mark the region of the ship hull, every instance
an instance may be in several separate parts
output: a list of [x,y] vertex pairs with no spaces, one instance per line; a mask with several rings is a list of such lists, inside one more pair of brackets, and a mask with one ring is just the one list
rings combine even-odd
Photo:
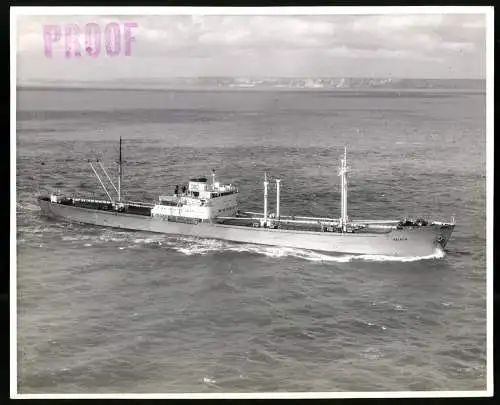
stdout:
[[400,257],[422,257],[434,255],[437,249],[443,249],[452,233],[454,225],[447,225],[443,226],[435,225],[421,227],[397,229],[384,233],[341,233],[302,231],[278,229],[257,228],[242,226],[208,223],[190,224],[166,221],[158,218],[139,215],[97,210],[53,203],[39,198],[39,204],[44,214],[74,222],[130,230],[215,239],[244,243],[304,249],[325,252],[343,253],[361,255],[384,255]]

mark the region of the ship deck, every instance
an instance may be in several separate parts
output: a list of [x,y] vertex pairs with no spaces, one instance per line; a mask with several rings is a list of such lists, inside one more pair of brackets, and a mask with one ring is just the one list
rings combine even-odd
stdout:
[[[322,228],[321,224],[319,221],[316,223],[291,223],[283,220],[279,222],[279,229],[295,231],[326,232]],[[254,218],[248,218],[240,217],[242,218],[226,219],[220,219],[216,221],[218,224],[225,225],[237,226],[246,227],[253,227],[258,225],[258,219]],[[364,228],[354,230],[350,233],[359,233],[382,234],[390,232],[390,229]]]
[[[63,205],[89,209],[100,211],[116,211],[111,202],[109,201],[81,198],[63,198],[59,203]],[[123,208],[118,212],[150,217],[151,211],[153,204],[129,202],[124,204]],[[50,197],[40,197],[40,199],[50,201]]]
[[[108,201],[83,198],[69,197],[62,197],[58,203],[62,205],[98,211],[111,212],[115,212],[119,214],[129,214],[146,217],[151,217],[151,211],[155,204],[140,202],[126,202],[121,209],[117,211],[112,202]],[[290,222],[284,219],[275,222],[277,228],[284,230],[293,231],[325,232],[320,221],[305,221],[309,223]],[[209,222],[224,225],[243,227],[259,227],[259,218],[252,216],[248,217],[244,216],[229,218],[219,218]],[[383,234],[391,231],[388,229],[380,229],[368,227],[352,230],[349,232],[361,234],[365,233],[374,234]],[[186,222],[184,218],[169,217],[169,222]],[[50,197],[38,197],[46,201],[50,201]],[[194,223],[194,221],[186,221],[189,223]]]

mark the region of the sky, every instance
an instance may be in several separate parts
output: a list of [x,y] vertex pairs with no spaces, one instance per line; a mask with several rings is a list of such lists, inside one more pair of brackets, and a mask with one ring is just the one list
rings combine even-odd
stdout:
[[[220,76],[243,77],[327,77],[422,78],[485,78],[486,18],[484,14],[388,14],[384,15],[242,15],[238,16],[194,15],[134,16],[17,16],[17,69],[18,83],[34,80],[93,81],[131,79],[158,79],[176,77]],[[93,29],[101,32],[101,48],[98,56],[92,57],[85,52],[87,46],[85,32],[87,23],[96,23]],[[120,48],[116,56],[107,56],[105,31],[108,23],[119,23],[119,30],[108,31],[117,34]],[[55,42],[49,35],[46,39],[52,50],[52,57],[45,56],[44,27],[50,25],[59,27],[62,37]],[[81,47],[82,56],[65,58],[65,34],[69,25],[73,25],[72,50]],[[130,55],[125,55],[126,41],[124,30],[124,22],[133,22],[138,26],[131,29]],[[91,46],[95,46],[96,35],[88,36]],[[117,50],[113,41],[110,47]]]

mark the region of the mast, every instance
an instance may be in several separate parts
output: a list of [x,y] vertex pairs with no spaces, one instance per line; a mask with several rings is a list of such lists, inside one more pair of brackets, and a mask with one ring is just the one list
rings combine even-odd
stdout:
[[120,135],[119,150],[119,169],[118,188],[118,202],[121,203],[121,192],[122,172],[122,138]]
[[267,223],[267,212],[268,206],[267,208],[268,198],[268,189],[267,172],[265,172],[264,187],[264,223]]
[[340,168],[339,175],[341,178],[341,214],[340,223],[344,232],[346,232],[347,228],[347,224],[349,220],[347,213],[347,195],[348,191],[347,178],[347,174],[348,170],[347,165],[347,147],[345,147],[343,159],[341,159],[341,163]]
[[212,189],[215,189],[215,184],[216,174],[215,169],[212,169]]
[[280,218],[280,179],[276,179],[276,205],[276,216],[279,221]]

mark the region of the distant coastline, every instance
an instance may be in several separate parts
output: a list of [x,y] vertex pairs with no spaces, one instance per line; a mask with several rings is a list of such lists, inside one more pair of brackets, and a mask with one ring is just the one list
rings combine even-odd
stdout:
[[289,89],[261,88],[253,89],[215,88],[206,87],[200,88],[192,87],[188,88],[184,87],[152,88],[140,87],[82,87],[28,86],[18,86],[16,91],[29,91],[46,92],[50,91],[67,92],[89,92],[93,91],[120,92],[149,92],[153,93],[186,92],[200,92],[225,93],[229,92],[250,93],[304,93],[311,92],[329,94],[334,94],[339,97],[400,97],[404,98],[413,97],[451,97],[454,95],[486,95],[485,90],[463,89],[403,89],[399,90],[391,89]]

